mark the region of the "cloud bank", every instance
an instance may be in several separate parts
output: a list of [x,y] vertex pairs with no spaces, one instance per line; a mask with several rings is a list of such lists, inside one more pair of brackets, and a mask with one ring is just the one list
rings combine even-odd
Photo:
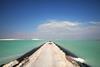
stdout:
[[43,24],[40,24],[37,28],[36,34],[37,38],[50,39],[100,39],[100,31],[99,33],[100,27],[100,23],[98,22],[92,22],[84,23],[78,22],[64,21],[50,21]]
[[70,39],[68,40],[72,39],[76,39],[74,40],[81,39],[100,39],[100,30],[99,32],[100,28],[100,22],[92,22],[94,21],[90,22],[84,22],[86,23],[80,22],[66,21],[53,21],[51,20],[46,22],[42,24],[41,24],[36,27],[36,31],[32,33],[15,33],[8,38],[12,38],[10,37],[15,38],[20,39],[18,38],[25,39],[35,39],[33,38],[40,39],[51,39],[49,40],[54,39]]

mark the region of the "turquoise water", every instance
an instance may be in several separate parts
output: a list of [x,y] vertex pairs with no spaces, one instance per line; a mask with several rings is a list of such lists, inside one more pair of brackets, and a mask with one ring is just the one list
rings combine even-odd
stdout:
[[[91,41],[89,40],[85,41],[87,40],[59,40],[55,41],[56,43],[64,47],[77,55],[82,58],[86,60],[86,62],[92,66],[93,67],[100,67],[100,63],[99,65],[100,59],[100,41],[92,40]],[[46,42],[47,41],[39,40],[35,41],[37,40],[14,40],[12,41],[0,41],[0,64],[6,63],[19,57],[29,51],[37,46],[38,46]]]
[[86,40],[88,41],[84,40],[71,40],[73,41],[69,40],[71,41],[61,40],[63,41],[57,41],[55,42],[61,45],[75,54],[82,58],[86,60],[86,63],[90,64],[92,67],[100,67],[100,41],[93,40],[95,41],[91,40]]
[[0,41],[0,65],[4,63],[6,63],[10,61],[19,57],[32,49],[44,43],[43,41],[39,41],[27,40],[15,40],[9,41],[11,40],[7,41],[3,40],[5,41]]

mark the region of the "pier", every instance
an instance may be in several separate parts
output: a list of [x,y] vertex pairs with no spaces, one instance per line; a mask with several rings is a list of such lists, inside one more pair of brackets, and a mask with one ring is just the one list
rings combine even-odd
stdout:
[[[22,56],[22,57],[8,63],[3,65],[2,67],[90,67],[88,65],[84,64],[86,62],[82,59],[77,57],[78,56],[72,55],[71,57],[71,53],[68,52],[68,56],[66,52],[66,51],[63,50],[63,48],[57,45],[53,42],[46,42],[46,43],[35,49],[35,51],[34,51],[32,50],[31,53],[29,53],[26,55]],[[32,54],[32,51],[34,52]]]

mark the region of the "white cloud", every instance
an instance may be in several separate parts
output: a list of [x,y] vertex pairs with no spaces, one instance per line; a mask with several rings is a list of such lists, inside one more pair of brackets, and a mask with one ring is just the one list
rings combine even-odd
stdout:
[[39,38],[50,39],[95,39],[93,38],[98,39],[100,38],[100,34],[99,36],[100,32],[99,33],[100,26],[99,28],[100,24],[95,22],[97,24],[92,23],[94,24],[90,25],[92,24],[88,25],[90,24],[86,25],[83,23],[78,22],[64,21],[49,21],[49,22],[42,24],[40,24],[37,28],[36,36]]
[[[78,26],[78,23],[75,23],[67,21],[50,21],[47,23],[45,23],[38,26],[38,31],[43,31],[46,32],[51,31],[52,32],[53,31],[54,32],[67,31],[72,28],[74,28]],[[41,29],[42,29],[43,30],[41,30]]]

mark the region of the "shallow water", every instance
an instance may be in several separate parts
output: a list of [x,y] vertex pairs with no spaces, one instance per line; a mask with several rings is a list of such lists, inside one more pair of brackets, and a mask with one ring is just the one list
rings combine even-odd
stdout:
[[39,41],[27,40],[15,40],[9,41],[11,40],[7,41],[3,40],[5,41],[0,41],[0,65],[4,63],[6,63],[21,56],[22,55],[36,47],[44,43],[43,41]]
[[[64,47],[80,57],[86,60],[86,62],[92,66],[93,67],[100,67],[100,63],[99,65],[100,59],[99,60],[100,56],[100,41],[92,40],[55,40],[57,41],[53,41],[60,45]],[[29,51],[37,46],[38,46],[46,42],[47,41],[41,40],[13,40],[11,41],[0,41],[0,64],[6,63],[19,57]]]
[[75,54],[82,58],[86,60],[86,63],[90,64],[92,67],[100,67],[100,41],[93,40],[95,41],[91,40],[73,40],[65,41],[67,40],[63,40],[61,41],[57,41],[55,42],[61,45]]

